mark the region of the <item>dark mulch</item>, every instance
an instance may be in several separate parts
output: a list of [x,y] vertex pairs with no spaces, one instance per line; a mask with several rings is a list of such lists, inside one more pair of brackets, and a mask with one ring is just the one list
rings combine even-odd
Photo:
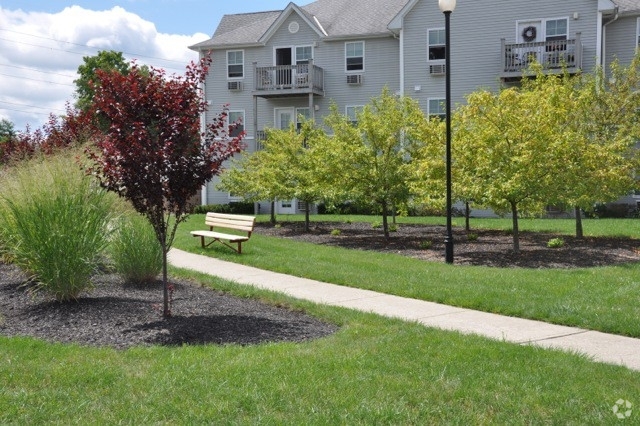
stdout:
[[[614,265],[640,261],[640,240],[625,238],[590,238],[579,239],[569,236],[561,236],[565,243],[562,248],[547,248],[547,242],[558,235],[542,233],[520,232],[520,254],[513,252],[513,237],[505,232],[489,230],[472,230],[471,234],[477,235],[477,240],[470,241],[466,232],[454,227],[454,264],[499,267],[546,268],[576,268]],[[391,253],[432,261],[444,262],[444,241],[446,230],[444,226],[434,226],[399,224],[396,232],[390,232],[390,239],[386,240],[381,228],[374,228],[368,223],[313,222],[310,225],[310,232],[304,232],[304,222],[284,222],[275,227],[266,223],[257,223],[255,232],[262,234],[287,238],[318,244]],[[427,241],[431,242],[431,248],[425,249],[423,244]],[[332,230],[339,230],[339,235],[332,235]]]
[[[164,320],[161,315],[162,292],[160,281],[148,286],[135,286],[125,283],[115,275],[102,275],[96,278],[96,288],[76,301],[60,304],[40,295],[32,297],[27,293],[26,278],[16,267],[0,263],[0,334],[10,336],[32,336],[54,342],[73,342],[85,345],[125,348],[141,345],[223,344],[232,343],[245,345],[276,341],[302,341],[323,337],[335,332],[337,328],[302,313],[268,305],[255,300],[238,298],[190,283],[172,280],[175,291],[173,297],[173,317]],[[557,235],[536,233],[522,233],[520,243],[521,253],[515,254],[512,249],[512,237],[503,232],[491,231],[473,231],[479,238],[475,241],[469,241],[467,234],[456,228],[454,235],[455,264],[532,268],[571,268],[613,265],[640,261],[640,241],[621,238],[587,238],[579,240],[564,235],[565,247],[552,249],[546,243]],[[431,261],[444,262],[444,226],[400,225],[389,241],[385,240],[382,230],[360,223],[313,222],[310,232],[304,232],[303,222],[285,222],[276,227],[262,223],[257,224],[256,233],[346,248],[394,253]],[[425,240],[433,243],[430,249],[423,248]],[[336,228],[341,235],[331,235]]]
[[337,327],[296,311],[273,306],[254,300],[235,297],[187,282],[171,280],[174,290],[172,308],[173,316],[165,320],[162,316],[162,281],[138,286],[125,283],[115,274],[100,275],[96,279],[94,289],[73,302],[59,303],[43,295],[30,296],[26,278],[17,267],[0,263],[0,334],[8,336],[30,336],[53,342],[74,343],[93,346],[108,346],[121,349],[142,345],[225,344],[231,343],[245,345],[279,341],[290,341],[297,342],[323,337],[335,332]]

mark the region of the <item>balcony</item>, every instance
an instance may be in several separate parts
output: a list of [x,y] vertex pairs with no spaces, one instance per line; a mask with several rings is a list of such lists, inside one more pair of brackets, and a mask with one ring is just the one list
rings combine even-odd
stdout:
[[259,67],[254,62],[254,88],[253,95],[259,97],[268,98],[291,97],[313,94],[315,95],[324,96],[324,70],[310,62],[308,64],[286,65]]
[[501,48],[502,68],[501,77],[504,79],[520,78],[532,62],[537,61],[544,67],[545,72],[560,73],[565,69],[570,73],[575,73],[581,70],[582,66],[582,46],[580,37],[580,33],[576,33],[575,39],[551,40],[543,42],[521,43],[506,43],[505,39],[501,39]]

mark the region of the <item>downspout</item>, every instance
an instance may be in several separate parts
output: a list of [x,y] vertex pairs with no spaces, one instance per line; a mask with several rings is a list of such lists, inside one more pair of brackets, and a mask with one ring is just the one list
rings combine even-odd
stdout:
[[404,43],[404,28],[401,28],[399,34],[399,48],[400,54],[399,62],[400,82],[400,90],[399,92],[402,97],[405,93],[405,66]]
[[610,24],[618,20],[619,16],[619,10],[616,6],[614,16],[608,21],[603,23],[603,18],[601,10],[598,13],[598,17],[602,25],[598,25],[598,36],[599,38],[597,58],[598,58],[598,64],[602,66],[603,70],[605,69],[606,65],[606,27]]

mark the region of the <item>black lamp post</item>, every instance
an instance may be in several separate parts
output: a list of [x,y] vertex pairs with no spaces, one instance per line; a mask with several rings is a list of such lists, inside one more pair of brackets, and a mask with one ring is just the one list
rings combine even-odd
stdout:
[[451,165],[451,80],[450,82],[451,72],[450,63],[451,63],[450,40],[450,14],[454,11],[456,4],[456,0],[439,0],[439,7],[445,16],[445,54],[446,94],[446,213],[447,219],[446,224],[445,251],[445,259],[446,263],[452,264],[454,260],[454,247],[452,231],[452,188]]

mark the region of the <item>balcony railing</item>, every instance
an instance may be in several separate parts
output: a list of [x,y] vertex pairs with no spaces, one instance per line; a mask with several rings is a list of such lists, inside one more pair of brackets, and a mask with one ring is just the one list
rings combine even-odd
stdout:
[[565,69],[569,72],[576,72],[582,68],[582,46],[580,37],[580,33],[576,33],[575,39],[553,40],[543,42],[521,43],[506,43],[504,38],[501,41],[501,56],[503,63],[503,77],[521,76],[523,71],[527,70],[531,64],[535,61],[539,62],[546,70],[553,70],[557,71]]
[[306,64],[286,65],[259,67],[254,63],[254,77],[255,75],[254,88],[255,94],[262,96],[286,96],[309,93],[324,95],[324,70],[310,62]]

